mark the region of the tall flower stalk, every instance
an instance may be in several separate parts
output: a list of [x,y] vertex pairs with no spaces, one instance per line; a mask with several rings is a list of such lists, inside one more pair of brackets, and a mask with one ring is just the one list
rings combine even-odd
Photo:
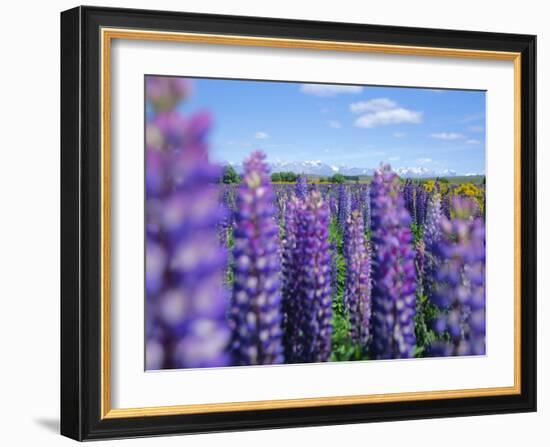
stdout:
[[427,208],[429,197],[426,190],[423,185],[419,184],[416,188],[415,195],[415,209],[416,225],[421,226],[425,224]]
[[361,190],[360,194],[360,198],[362,206],[363,220],[365,230],[369,230],[371,222],[371,216],[370,193],[370,189],[369,185],[364,185]]
[[282,291],[282,306],[284,317],[284,328],[283,341],[285,357],[285,361],[289,363],[296,363],[300,361],[302,357],[301,332],[301,322],[299,316],[301,309],[301,302],[297,299],[298,289],[298,272],[296,268],[298,261],[297,241],[298,227],[298,215],[301,204],[301,200],[294,196],[288,202],[286,206],[284,229],[284,237],[282,243],[282,276],[283,280]]
[[234,236],[234,256],[235,264],[233,293],[230,320],[232,335],[231,349],[234,363],[238,365],[273,364],[284,362],[282,339],[282,321],[280,283],[279,229],[275,219],[274,195],[264,153],[255,152],[245,161],[243,178],[237,194],[237,209]]
[[331,217],[337,218],[338,206],[338,202],[336,198],[333,194],[330,194],[328,198],[329,202],[329,208],[331,215]]
[[415,200],[416,190],[414,185],[411,179],[407,179],[403,186],[403,194],[404,202],[405,206],[408,211],[412,221],[415,222],[416,220],[416,209]]
[[331,350],[332,318],[331,261],[328,230],[330,215],[328,204],[318,191],[312,191],[303,202],[296,197],[289,205],[290,214],[286,230],[287,234],[283,254],[285,279],[284,295],[285,321],[285,352],[288,356],[286,360],[290,363],[324,362],[329,360]]
[[209,127],[209,115],[199,114],[187,119],[176,111],[176,104],[186,93],[187,84],[180,79],[160,77],[146,77],[146,88],[148,114],[146,132],[146,290],[146,369],[205,367],[229,365],[227,350],[229,333],[225,317],[227,312],[227,296],[223,285],[227,256],[225,249],[220,246],[217,235],[217,223],[226,216],[218,203],[218,192],[214,185],[221,173],[220,169],[208,162],[206,138]]
[[375,172],[371,187],[371,220],[373,252],[372,329],[372,353],[376,359],[402,358],[413,357],[416,340],[414,328],[416,279],[414,262],[415,254],[412,244],[412,234],[410,228],[411,217],[405,206],[403,196],[399,191],[399,179],[388,166],[383,166]]
[[423,236],[423,241],[425,250],[425,254],[423,268],[422,284],[424,294],[429,297],[432,293],[432,288],[435,278],[435,274],[439,261],[437,253],[437,248],[442,236],[442,231],[441,227],[443,216],[441,208],[441,201],[440,194],[435,190],[428,203],[426,221]]
[[438,341],[432,345],[431,355],[481,355],[485,353],[485,228],[483,220],[474,216],[476,209],[471,199],[454,196],[452,204],[454,219],[442,219],[442,236],[437,246],[437,254],[439,261],[431,299],[440,311],[440,315],[435,322],[434,329],[440,334],[447,334],[448,341]]
[[307,182],[307,177],[304,175],[299,175],[297,178],[295,188],[295,193],[298,198],[302,200],[305,200],[307,193],[308,189]]
[[354,210],[347,223],[344,241],[344,250],[347,261],[346,270],[345,301],[345,307],[350,319],[351,337],[352,341],[366,350],[370,337],[371,304],[370,251],[366,244],[364,233],[363,216],[360,210]]
[[349,217],[351,210],[351,200],[350,195],[344,184],[340,184],[338,191],[338,210],[337,223],[340,231],[344,232],[346,223]]
[[441,209],[442,213],[447,219],[451,219],[451,204],[450,195],[451,194],[447,193],[442,196],[441,201]]

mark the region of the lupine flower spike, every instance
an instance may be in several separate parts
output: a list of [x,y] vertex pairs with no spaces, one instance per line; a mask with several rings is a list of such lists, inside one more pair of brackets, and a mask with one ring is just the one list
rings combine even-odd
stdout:
[[296,181],[295,189],[295,193],[298,198],[302,200],[304,200],[306,197],[308,189],[307,182],[307,177],[304,175],[299,175]]
[[415,254],[412,244],[412,234],[410,228],[411,218],[405,206],[403,196],[399,191],[399,180],[396,174],[392,172],[389,166],[383,166],[375,172],[371,187],[371,219],[373,255],[372,324],[372,352],[375,358],[380,359],[413,357],[416,340],[414,328],[414,318],[416,310],[415,294],[416,284],[414,260]]
[[264,154],[255,151],[245,163],[243,179],[238,191],[236,220],[234,236],[234,253],[235,265],[234,284],[230,320],[233,337],[231,347],[234,362],[238,365],[270,364],[283,363],[281,295],[280,290],[280,261],[278,227],[275,217],[274,195]]
[[184,95],[186,84],[174,78],[146,77],[146,90],[149,113],[146,134],[146,198],[147,202],[146,231],[147,238],[146,251],[146,369],[224,366],[230,364],[227,352],[229,333],[225,317],[227,312],[227,296],[223,286],[227,255],[217,238],[217,223],[226,216],[218,203],[218,192],[213,186],[221,174],[220,169],[208,162],[205,138],[209,125],[208,115],[196,115],[188,119],[175,111],[174,92],[178,92],[178,98]]
[[351,333],[352,341],[366,350],[370,336],[371,302],[370,251],[366,244],[364,235],[363,216],[360,210],[354,210],[351,215],[346,227],[344,252],[347,260],[346,272],[345,305],[347,311],[350,319]]
[[474,216],[476,209],[470,198],[454,197],[452,203],[454,219],[442,219],[442,235],[436,250],[439,261],[431,298],[440,311],[440,315],[433,325],[438,334],[448,334],[450,341],[437,341],[431,348],[431,355],[481,355],[485,353],[485,229],[483,220]]
[[332,318],[331,258],[328,235],[329,213],[328,205],[318,191],[312,191],[303,202],[296,197],[289,205],[290,214],[287,221],[284,256],[284,279],[285,337],[285,351],[288,363],[328,362],[331,350]]
[[437,252],[437,248],[441,238],[442,233],[441,226],[443,215],[441,209],[441,202],[440,195],[436,190],[431,197],[428,204],[427,214],[423,237],[423,243],[425,251],[423,270],[423,290],[425,295],[431,296],[432,292],[432,286],[434,282],[436,269],[439,263]]
[[338,217],[337,221],[339,229],[343,232],[345,228],[345,225],[349,217],[351,210],[351,202],[349,193],[346,188],[344,184],[340,184],[338,192]]

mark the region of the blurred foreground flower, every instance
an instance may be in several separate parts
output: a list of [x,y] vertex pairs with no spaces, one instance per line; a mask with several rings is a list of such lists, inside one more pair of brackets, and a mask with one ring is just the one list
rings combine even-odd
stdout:
[[211,367],[229,365],[227,350],[229,333],[225,318],[227,310],[227,296],[223,283],[227,254],[218,241],[216,225],[224,216],[223,210],[218,204],[218,192],[213,185],[219,177],[221,170],[208,162],[206,138],[210,118],[203,114],[185,118],[167,105],[175,106],[174,97],[180,98],[186,85],[175,82],[176,78],[146,77],[147,100],[153,109],[147,124],[146,137],[146,233],[147,237],[146,250],[146,369]]
[[181,77],[161,76],[146,76],[145,83],[145,87],[148,105],[156,112],[165,112],[173,109],[191,92],[191,84],[190,80]]

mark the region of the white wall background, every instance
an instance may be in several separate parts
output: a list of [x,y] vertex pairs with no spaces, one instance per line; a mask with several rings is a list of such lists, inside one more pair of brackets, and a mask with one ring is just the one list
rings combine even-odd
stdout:
[[[4,445],[69,445],[72,441],[58,436],[59,390],[59,12],[79,3],[59,0],[50,2],[26,1],[4,3],[2,7],[0,89],[0,204],[0,275],[2,288],[0,294],[0,442]],[[542,325],[546,309],[544,297],[549,293],[550,236],[544,229],[550,221],[550,177],[542,178],[550,170],[550,157],[544,153],[549,137],[545,124],[550,121],[550,96],[545,81],[548,77],[550,31],[545,2],[533,0],[484,2],[468,0],[457,2],[396,0],[385,2],[346,0],[333,2],[282,0],[265,2],[250,0],[157,0],[153,2],[141,0],[87,1],[97,5],[319,20],[538,34],[538,136],[539,302],[539,412],[534,414],[491,416],[253,432],[117,441],[109,445],[144,445],[166,446],[184,443],[188,446],[237,445],[243,447],[261,444],[265,446],[311,444],[322,446],[351,442],[363,445],[451,446],[478,445],[547,445],[550,434],[550,389],[545,382],[550,366],[550,324]]]

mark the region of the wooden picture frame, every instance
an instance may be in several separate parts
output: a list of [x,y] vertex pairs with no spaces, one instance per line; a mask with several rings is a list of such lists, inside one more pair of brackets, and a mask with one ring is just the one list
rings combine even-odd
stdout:
[[[536,36],[524,35],[353,24],[90,7],[78,7],[61,13],[61,318],[61,434],[78,440],[320,425],[536,411],[536,63]],[[110,48],[114,39],[183,42],[275,48],[326,50],[348,52],[501,60],[514,61],[515,138],[515,193],[515,377],[513,386],[492,388],[266,401],[112,409],[110,397],[110,216],[112,204],[110,200]]]

